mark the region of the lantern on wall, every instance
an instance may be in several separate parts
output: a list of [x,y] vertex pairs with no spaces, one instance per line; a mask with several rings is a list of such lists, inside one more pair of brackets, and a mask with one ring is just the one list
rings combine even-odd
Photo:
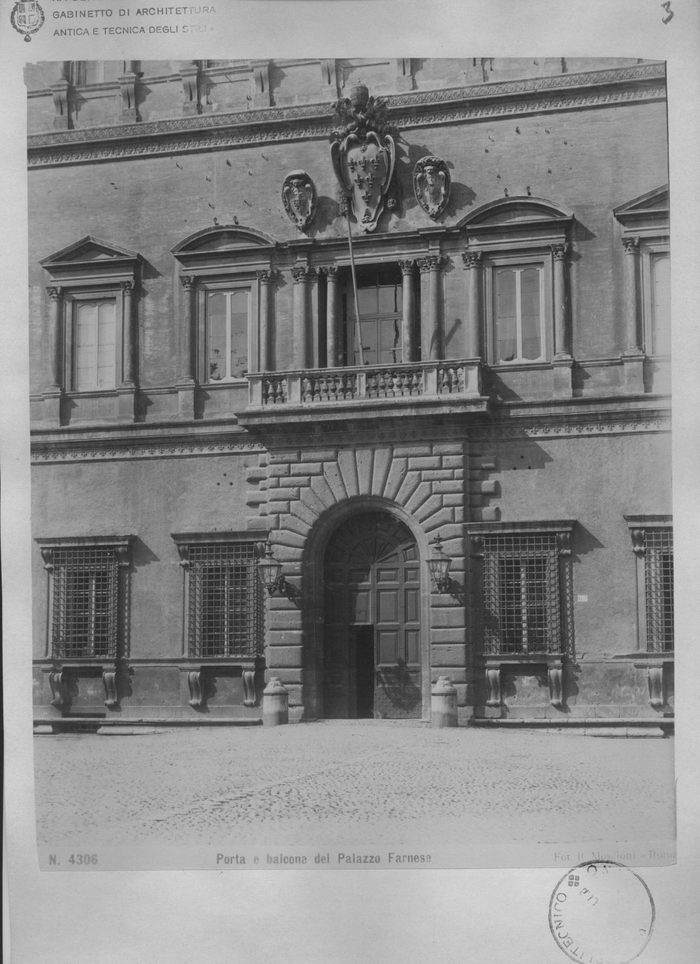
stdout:
[[428,561],[428,566],[433,580],[439,593],[448,593],[450,588],[451,582],[449,575],[451,560],[444,552],[442,548],[442,541],[438,535],[432,543],[432,554]]
[[282,563],[274,558],[272,547],[269,538],[266,544],[265,555],[258,563],[258,575],[263,586],[267,591],[270,596],[277,594],[286,595],[287,583],[281,573],[282,567]]

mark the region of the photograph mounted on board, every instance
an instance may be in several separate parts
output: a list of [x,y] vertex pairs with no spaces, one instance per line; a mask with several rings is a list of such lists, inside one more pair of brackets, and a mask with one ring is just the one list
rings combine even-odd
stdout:
[[458,59],[354,59],[52,62],[27,65],[36,817],[42,869],[313,867],[340,868],[555,866],[605,858],[643,866],[675,860],[673,554],[671,490],[669,204],[665,64],[628,58],[468,58]]

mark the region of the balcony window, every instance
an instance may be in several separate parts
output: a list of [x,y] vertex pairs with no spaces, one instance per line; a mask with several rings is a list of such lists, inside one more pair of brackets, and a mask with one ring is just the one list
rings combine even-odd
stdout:
[[[362,339],[362,362],[366,365],[398,364],[403,362],[402,327],[402,283],[400,271],[395,265],[357,269],[358,301],[360,316],[360,331]],[[351,278],[344,293],[345,311],[345,331],[346,357],[351,365],[357,366],[361,364],[361,355],[357,342],[358,336],[354,296]]]

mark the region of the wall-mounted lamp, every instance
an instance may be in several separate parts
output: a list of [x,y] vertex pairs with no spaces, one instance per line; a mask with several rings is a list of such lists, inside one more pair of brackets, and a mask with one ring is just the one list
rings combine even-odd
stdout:
[[428,561],[429,570],[438,592],[444,594],[450,592],[451,581],[449,575],[449,571],[451,564],[451,559],[443,552],[441,539],[438,535],[432,543],[432,556]]
[[287,583],[281,573],[282,567],[282,563],[276,560],[273,555],[272,545],[268,538],[265,551],[265,558],[258,561],[258,574],[261,582],[264,587],[271,596],[277,593],[281,595],[286,595],[287,587]]

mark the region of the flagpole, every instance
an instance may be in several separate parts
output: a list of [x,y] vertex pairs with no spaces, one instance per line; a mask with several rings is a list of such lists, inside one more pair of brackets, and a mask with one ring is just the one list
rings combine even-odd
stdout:
[[358,293],[356,278],[350,219],[350,198],[346,198],[346,213],[351,270],[356,318],[356,339],[359,350],[359,357],[360,365],[364,368],[364,358],[360,320]]

